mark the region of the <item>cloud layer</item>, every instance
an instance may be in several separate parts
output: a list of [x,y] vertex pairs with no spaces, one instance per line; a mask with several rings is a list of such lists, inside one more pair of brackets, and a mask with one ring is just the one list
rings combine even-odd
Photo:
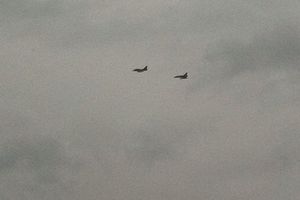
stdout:
[[[62,199],[67,200],[126,199],[198,199],[259,199],[266,200],[297,199],[300,194],[299,158],[300,80],[300,43],[299,2],[295,0],[282,1],[196,0],[186,1],[170,0],[88,1],[52,0],[0,0],[0,45],[0,86],[1,90],[0,107],[0,199]],[[146,73],[138,74],[132,73],[131,69],[148,64],[150,70]],[[190,79],[183,81],[174,80],[172,76],[188,71]]]

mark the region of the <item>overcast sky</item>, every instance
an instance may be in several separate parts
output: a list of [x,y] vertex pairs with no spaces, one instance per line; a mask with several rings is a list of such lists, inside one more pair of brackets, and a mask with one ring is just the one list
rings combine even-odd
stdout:
[[[300,14],[300,1],[293,0],[108,0],[0,0],[0,200],[183,200],[297,200],[300,195]],[[132,69],[149,65],[149,72],[133,74]],[[172,76],[189,72],[189,80],[178,80]]]

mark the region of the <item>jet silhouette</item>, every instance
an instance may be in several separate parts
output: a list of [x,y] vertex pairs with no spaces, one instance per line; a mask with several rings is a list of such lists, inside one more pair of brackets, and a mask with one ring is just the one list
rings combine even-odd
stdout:
[[187,76],[188,73],[187,72],[183,75],[174,76],[174,78],[185,79],[187,79],[188,75]]
[[132,70],[137,72],[139,73],[142,72],[149,70],[146,68],[149,66],[146,66],[142,69],[137,69],[139,68]]

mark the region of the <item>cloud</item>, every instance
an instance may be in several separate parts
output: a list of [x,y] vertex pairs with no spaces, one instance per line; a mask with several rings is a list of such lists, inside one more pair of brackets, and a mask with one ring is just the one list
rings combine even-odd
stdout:
[[62,167],[67,163],[65,156],[58,142],[50,138],[45,138],[39,139],[35,138],[34,141],[19,141],[10,143],[5,145],[5,147],[2,147],[0,157],[0,173],[7,173],[8,171],[12,172],[18,167],[26,167],[29,173],[32,170],[37,180],[45,183],[50,182],[56,181],[56,179],[60,177],[57,176],[57,170]]
[[144,127],[131,137],[133,139],[128,142],[127,148],[128,158],[134,162],[134,164],[143,164],[147,167],[153,167],[157,162],[161,162],[173,160],[177,150],[176,151],[175,143],[172,143],[172,137],[171,133],[176,134],[172,129],[165,127],[167,126],[154,124],[150,126],[153,128],[146,128]]
[[11,0],[13,1],[6,0],[2,0],[1,3],[1,7],[0,9],[2,18],[1,21],[15,21],[26,20],[30,19],[33,20],[38,18],[53,17],[54,17],[62,13],[63,9],[62,5],[60,1],[54,0],[47,0],[43,1],[35,0]]
[[219,92],[230,93],[235,102],[242,100],[259,102],[264,109],[280,105],[285,105],[292,102],[296,102],[299,97],[299,81],[297,78],[300,72],[299,64],[300,62],[300,33],[298,29],[290,24],[284,24],[286,25],[276,26],[272,30],[268,30],[254,34],[250,39],[234,39],[231,37],[225,37],[221,40],[213,42],[207,46],[206,52],[203,56],[202,65],[198,68],[199,76],[198,80],[190,86],[190,92],[197,92],[205,90],[215,91],[210,95],[214,95]]
[[[1,90],[0,107],[0,199],[61,199],[65,200],[128,199],[262,199],[296,199],[299,195],[299,136],[299,56],[300,52],[299,33],[299,3],[294,0],[283,1],[195,0],[187,1],[169,0],[87,1],[55,0],[0,1],[1,42],[0,59],[0,86]],[[189,71],[189,80],[177,82],[172,76]],[[141,74],[132,73],[132,68],[149,65],[149,72]]]
[[6,104],[5,108],[1,105],[0,123],[1,129],[0,164],[0,173],[1,187],[0,191],[3,199],[8,199],[12,198],[17,199],[39,199],[45,196],[48,196],[44,198],[60,198],[69,193],[69,180],[77,170],[79,165],[74,157],[66,151],[64,142],[58,139],[50,130],[48,124],[43,123],[43,119],[38,117],[38,114],[31,110],[25,108],[21,105],[12,101]]
[[2,198],[7,199],[13,198],[16,199],[38,199],[42,198],[49,199],[55,198],[56,199],[72,196],[69,185],[70,177],[74,176],[77,167],[67,155],[58,141],[47,136],[36,136],[33,138],[26,137],[14,139],[14,141],[6,142],[6,144],[1,146],[0,151],[0,170],[1,190]]
[[295,70],[299,69],[298,65],[300,58],[300,45],[299,40],[300,36],[299,31],[295,30],[295,28],[290,26],[283,27],[280,27],[273,31],[257,35],[250,41],[228,40],[215,45],[212,49],[208,49],[208,52],[206,58],[211,67],[218,68],[217,71],[225,76],[232,77],[249,71],[270,69],[271,70],[276,70],[280,69],[285,70],[293,69]]

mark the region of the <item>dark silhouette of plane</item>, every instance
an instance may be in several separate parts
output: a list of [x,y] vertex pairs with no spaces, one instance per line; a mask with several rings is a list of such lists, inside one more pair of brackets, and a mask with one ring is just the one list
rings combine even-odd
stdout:
[[142,72],[149,70],[146,68],[149,66],[146,66],[142,69],[137,69],[139,68],[132,70],[137,72],[139,73]]
[[187,72],[183,75],[174,76],[174,78],[185,79],[187,79],[188,75],[187,76],[188,73]]

